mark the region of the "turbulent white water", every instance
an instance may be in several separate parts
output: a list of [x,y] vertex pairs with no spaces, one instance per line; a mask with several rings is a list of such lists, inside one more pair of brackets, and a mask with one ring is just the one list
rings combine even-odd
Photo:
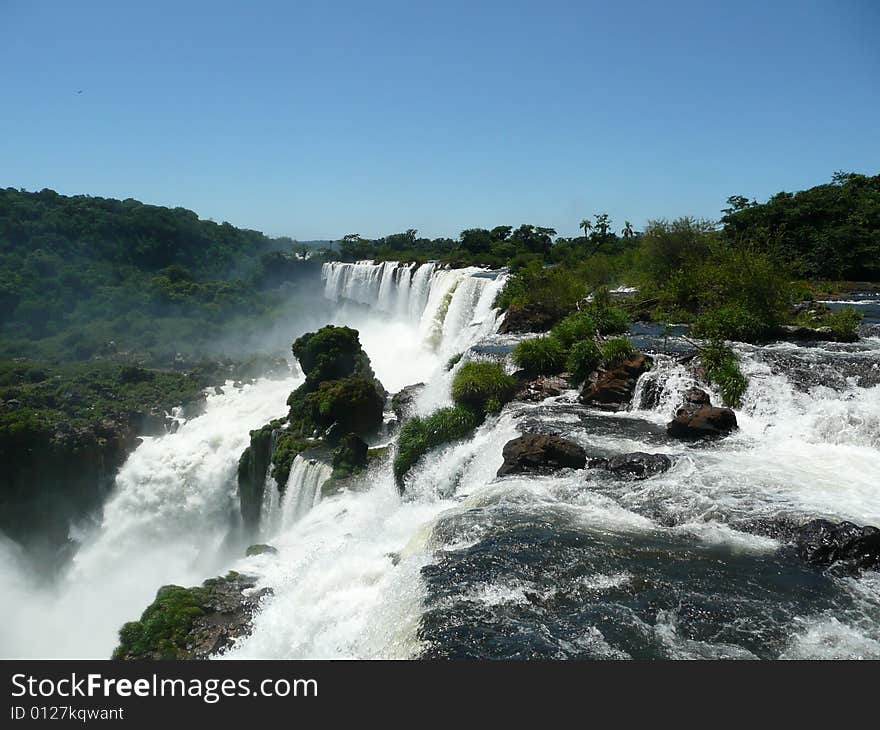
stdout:
[[237,388],[228,382],[222,394],[209,393],[205,413],[182,424],[176,433],[146,440],[134,451],[118,474],[114,491],[106,504],[101,525],[86,535],[72,563],[57,583],[46,586],[25,579],[21,564],[16,571],[7,563],[0,570],[14,570],[14,584],[0,606],[3,655],[10,656],[62,657],[110,656],[120,624],[138,617],[160,586],[171,582],[190,586],[216,574],[242,547],[226,544],[237,503],[236,470],[239,457],[249,441],[249,431],[284,413],[286,396],[297,383],[295,379],[267,380]]
[[[9,599],[0,608],[3,655],[108,656],[120,624],[137,616],[163,582],[190,585],[231,568],[254,575],[274,592],[256,617],[253,633],[224,656],[285,658],[408,657],[423,655],[666,657],[880,658],[880,576],[817,576],[780,551],[780,542],[742,528],[744,521],[824,517],[880,525],[880,388],[872,378],[848,374],[853,361],[868,377],[880,364],[880,341],[867,339],[859,346],[739,348],[751,381],[735,435],[709,446],[695,446],[669,440],[664,427],[693,378],[685,367],[659,355],[655,369],[640,382],[633,409],[620,413],[595,412],[576,403],[575,390],[539,404],[514,402],[465,440],[429,453],[407,476],[405,496],[399,494],[388,463],[376,465],[350,489],[323,495],[329,466],[298,456],[282,495],[270,482],[259,537],[279,550],[243,559],[243,545],[230,540],[230,517],[235,514],[234,468],[250,430],[281,414],[295,381],[269,381],[209,398],[207,412],[169,436],[144,442],[122,469],[99,530],[89,536],[61,584],[41,589],[26,581],[13,546],[0,543]],[[334,323],[357,327],[377,375],[391,392],[419,380],[428,383],[417,405],[424,412],[449,402],[448,357],[502,357],[516,338],[493,335],[498,321],[492,303],[504,280],[477,270],[364,263],[324,265],[325,296],[338,303]],[[671,454],[676,460],[672,470],[641,482],[622,482],[598,470],[496,478],[504,443],[528,429],[564,434],[596,457],[638,450]],[[650,410],[637,407],[650,379],[660,384],[659,400]],[[805,383],[773,358],[791,358],[811,379]],[[658,606],[650,612],[640,597],[647,590]]]

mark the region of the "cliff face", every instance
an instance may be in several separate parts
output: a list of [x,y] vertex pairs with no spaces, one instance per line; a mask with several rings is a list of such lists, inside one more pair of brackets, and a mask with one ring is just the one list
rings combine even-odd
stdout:
[[115,474],[140,441],[139,435],[162,435],[175,421],[166,415],[176,406],[184,405],[188,418],[199,413],[204,403],[203,379],[186,373],[154,371],[127,364],[100,362],[74,365],[46,366],[22,360],[0,365],[0,531],[32,552],[51,558],[67,545],[71,524],[84,522],[98,513],[113,484]]

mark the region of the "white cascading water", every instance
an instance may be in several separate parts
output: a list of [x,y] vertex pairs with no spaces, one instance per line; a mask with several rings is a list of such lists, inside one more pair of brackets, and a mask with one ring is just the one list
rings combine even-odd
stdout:
[[[192,585],[217,574],[242,547],[225,544],[238,501],[236,475],[238,459],[249,442],[249,431],[285,413],[287,395],[299,382],[292,378],[284,380],[265,380],[236,389],[229,381],[221,394],[208,393],[204,414],[183,423],[175,433],[145,440],[128,459],[116,477],[115,490],[105,504],[101,526],[86,535],[71,565],[55,585],[37,585],[25,579],[24,565],[13,566],[12,585],[0,607],[0,629],[4,656],[57,657],[108,657],[115,645],[119,627],[126,621],[136,619],[153,598],[158,587],[170,583]],[[9,563],[0,567],[6,573]]]
[[[661,388],[654,407],[609,414],[578,406],[575,390],[539,404],[515,402],[479,427],[472,438],[431,451],[407,476],[405,497],[400,497],[388,463],[376,464],[354,487],[321,497],[329,467],[299,457],[282,494],[269,482],[260,538],[279,551],[243,558],[240,544],[231,552],[222,548],[234,502],[234,468],[250,430],[281,414],[294,383],[263,381],[247,390],[209,397],[207,414],[186,423],[176,434],[142,444],[121,471],[102,526],[84,545],[69,575],[51,592],[37,591],[14,572],[6,584],[23,599],[4,601],[0,621],[5,655],[107,656],[120,623],[137,617],[163,582],[190,585],[231,568],[254,575],[274,592],[255,619],[253,632],[223,657],[272,658],[387,658],[419,656],[427,647],[419,629],[429,601],[461,601],[493,612],[526,611],[552,593],[545,585],[498,571],[456,597],[434,598],[421,571],[451,553],[479,543],[492,530],[528,515],[542,525],[571,524],[595,540],[666,540],[701,551],[720,551],[731,560],[770,558],[780,549],[779,541],[737,528],[737,520],[789,516],[798,520],[823,517],[880,525],[880,386],[849,381],[834,389],[823,385],[797,389],[788,375],[769,366],[764,356],[773,348],[739,348],[751,381],[734,435],[707,448],[665,440],[664,429],[683,390],[693,382],[686,368],[662,356],[651,375]],[[325,296],[338,303],[333,324],[356,326],[378,377],[391,392],[420,380],[428,384],[417,404],[424,413],[449,402],[450,373],[444,368],[450,356],[483,357],[468,350],[488,337],[492,345],[509,345],[515,338],[493,337],[498,317],[491,305],[504,280],[477,270],[364,263],[324,265]],[[832,578],[848,609],[792,609],[781,619],[785,645],[774,655],[784,658],[880,658],[880,574]],[[497,479],[502,447],[531,420],[556,429],[595,455],[640,451],[669,453],[677,458],[672,470],[640,482],[605,481],[596,470]],[[639,635],[665,657],[754,657],[751,651],[722,640],[695,640],[686,629],[688,616],[673,606],[638,624]],[[639,580],[640,564],[604,570],[583,569],[577,588],[595,596]],[[625,657],[629,655],[597,626],[588,626],[565,647],[588,647],[594,656]],[[864,357],[875,364],[880,356],[880,340],[864,342]],[[788,345],[796,357],[809,358],[811,350]],[[640,404],[645,378],[634,401]]]

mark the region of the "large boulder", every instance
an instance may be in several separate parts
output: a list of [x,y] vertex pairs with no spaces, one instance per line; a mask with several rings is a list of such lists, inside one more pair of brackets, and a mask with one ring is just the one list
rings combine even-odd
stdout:
[[547,307],[537,304],[527,304],[522,306],[510,305],[498,330],[499,334],[507,334],[541,332],[546,332],[554,325],[559,318],[558,314],[549,311]]
[[880,567],[880,529],[870,526],[861,527],[849,522],[835,523],[825,519],[815,519],[800,527],[795,536],[795,541],[800,558],[814,567],[825,568],[836,562],[846,562],[858,569],[870,569]]
[[391,408],[401,423],[415,414],[415,404],[416,400],[426,386],[425,383],[416,383],[403,388],[392,397],[391,404]]
[[[543,400],[547,398],[557,396],[570,387],[568,381],[563,376],[540,376],[534,379],[526,381],[520,388],[515,396],[517,400],[536,402]],[[515,376],[519,376],[518,372]]]
[[126,623],[119,631],[120,642],[112,654],[114,659],[131,660],[206,659],[229,648],[238,639],[250,633],[253,618],[263,597],[271,593],[271,589],[265,588],[252,592],[257,582],[251,577],[231,572],[225,576],[207,580],[201,586],[189,588],[171,585],[160,588],[153,603],[145,609],[140,620]]
[[684,440],[694,440],[725,437],[738,428],[737,420],[734,412],[730,408],[705,406],[693,412],[683,408],[678,411],[675,418],[667,424],[667,434],[672,437]]
[[526,434],[510,441],[503,448],[504,461],[497,473],[497,477],[527,471],[550,471],[566,468],[583,469],[586,465],[586,453],[582,447],[575,443],[554,435],[540,434]]
[[604,410],[617,411],[625,409],[630,403],[639,377],[651,367],[653,360],[642,354],[638,354],[633,357],[624,361],[616,367],[601,372],[595,382],[585,384],[579,398],[581,403]]
[[314,332],[306,333],[293,342],[292,351],[305,375],[307,390],[315,390],[319,383],[354,376],[375,381],[375,377],[368,357],[361,347],[358,331],[350,328],[328,325]]
[[616,475],[638,480],[647,478],[664,472],[671,468],[673,462],[670,456],[663,454],[651,454],[643,452],[633,452],[618,455],[608,458],[591,459],[588,464],[589,468],[600,468],[610,471]]

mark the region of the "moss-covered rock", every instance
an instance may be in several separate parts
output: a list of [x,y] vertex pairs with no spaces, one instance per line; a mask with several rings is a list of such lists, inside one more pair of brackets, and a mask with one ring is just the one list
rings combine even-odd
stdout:
[[[314,448],[329,449],[338,444],[339,464],[334,466],[343,475],[364,467],[366,445],[362,439],[375,433],[383,422],[386,392],[373,373],[368,356],[361,348],[357,331],[346,327],[327,326],[315,332],[305,334],[293,343],[292,348],[306,376],[306,381],[291,393],[287,401],[289,408],[287,418],[274,421],[251,433],[251,443],[241,457],[238,476],[241,511],[245,530],[253,532],[259,524],[267,475],[272,474],[281,492],[285,489],[293,461],[297,455]],[[363,448],[355,449],[351,440],[347,445],[340,442],[351,437],[361,441]]]
[[292,351],[307,378],[308,390],[314,390],[322,382],[358,375],[371,380],[376,380],[368,357],[361,347],[358,331],[350,328],[328,325],[315,332],[307,333],[298,338],[292,345]]
[[271,423],[259,429],[250,432],[250,444],[241,455],[238,466],[238,485],[241,514],[245,528],[249,530],[255,529],[259,523],[267,474],[271,462],[274,438],[273,434],[277,426]]
[[376,381],[357,376],[352,376],[321,383],[316,390],[308,395],[306,400],[311,409],[310,413],[312,421],[325,431],[331,427],[340,437],[349,433],[369,434],[377,430],[382,423],[385,399],[377,387]]
[[278,550],[273,546],[266,544],[255,544],[250,546],[246,549],[245,556],[248,557],[256,556],[266,554],[277,554]]
[[355,433],[348,433],[341,441],[333,453],[332,460],[333,471],[332,478],[338,479],[350,476],[363,470],[368,464],[369,447],[366,442]]
[[153,603],[146,608],[139,620],[124,624],[119,633],[119,644],[114,651],[112,658],[126,660],[205,659],[229,647],[236,638],[246,635],[250,632],[252,618],[258,607],[260,599],[271,592],[267,588],[246,596],[243,592],[255,586],[255,579],[231,571],[226,576],[208,580],[198,587],[185,588],[171,584],[160,588]]

